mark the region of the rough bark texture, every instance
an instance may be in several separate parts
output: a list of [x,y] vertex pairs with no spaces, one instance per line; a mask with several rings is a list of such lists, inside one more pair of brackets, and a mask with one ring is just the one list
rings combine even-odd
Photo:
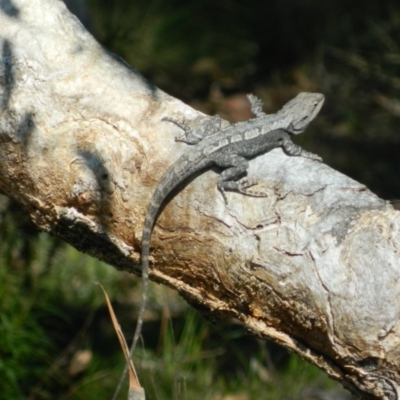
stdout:
[[[374,399],[397,399],[399,391],[400,287],[400,213],[358,183],[324,165],[304,159],[287,157],[279,149],[250,161],[249,177],[257,177],[269,197],[252,198],[230,192],[228,207],[216,189],[217,174],[212,169],[196,177],[171,199],[160,216],[153,235],[151,278],[177,289],[189,302],[211,318],[237,318],[257,335],[273,339],[317,365],[360,397]],[[139,248],[144,214],[152,192],[168,166],[186,150],[186,145],[173,141],[180,129],[160,120],[165,116],[192,119],[202,115],[153,86],[123,62],[99,46],[60,0],[0,0],[0,189],[25,207],[38,227],[63,238],[77,248],[122,269],[140,274]]]

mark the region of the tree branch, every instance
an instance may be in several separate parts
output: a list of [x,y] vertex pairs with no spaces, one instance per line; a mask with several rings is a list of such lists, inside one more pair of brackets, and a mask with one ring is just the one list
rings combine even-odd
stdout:
[[[172,197],[159,217],[152,239],[152,261],[151,278],[175,288],[195,307],[212,319],[236,318],[258,336],[275,340],[318,366],[362,398],[379,399],[397,399],[400,379],[399,372],[400,307],[395,300],[400,294],[399,248],[400,214],[360,184],[322,164],[305,159],[285,156],[279,148],[250,162],[249,177],[257,179],[268,194],[267,198],[252,198],[228,192],[229,206],[225,204],[216,187],[217,173],[210,170],[196,177]],[[145,211],[151,195],[164,172],[188,148],[173,139],[181,133],[175,125],[161,122],[164,116],[200,121],[204,116],[153,86],[123,62],[103,49],[67,10],[62,2],[54,0],[0,0],[0,190],[24,206],[38,227],[63,238],[77,248],[124,270],[140,274],[140,242]]]

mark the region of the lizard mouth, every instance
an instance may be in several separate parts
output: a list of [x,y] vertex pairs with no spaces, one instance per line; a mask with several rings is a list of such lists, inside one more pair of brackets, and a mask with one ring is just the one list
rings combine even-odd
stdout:
[[321,93],[321,98],[317,98],[317,99],[313,105],[313,108],[311,112],[297,119],[291,123],[291,133],[296,135],[301,133],[304,132],[310,123],[319,112],[324,102],[324,97]]
[[300,126],[300,127],[295,125],[297,124],[292,124],[291,127],[292,129],[291,130],[293,134],[299,134],[303,132],[305,130],[306,126],[307,125]]
[[309,125],[310,119],[308,116],[306,116],[302,118],[291,123],[290,126],[290,133],[295,134],[295,135],[304,132],[308,125]]

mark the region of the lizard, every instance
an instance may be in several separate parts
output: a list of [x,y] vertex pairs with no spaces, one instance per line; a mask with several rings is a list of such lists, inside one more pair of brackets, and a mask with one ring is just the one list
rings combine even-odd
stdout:
[[174,162],[161,179],[152,196],[146,212],[141,242],[142,282],[142,293],[140,309],[131,350],[132,354],[140,336],[147,296],[150,244],[152,232],[161,207],[168,195],[179,185],[196,173],[212,166],[217,166],[223,169],[219,176],[217,186],[226,204],[228,200],[224,191],[236,191],[250,196],[257,195],[247,189],[257,183],[248,179],[237,180],[247,174],[248,160],[278,147],[282,148],[287,155],[294,156],[300,156],[318,161],[323,161],[320,157],[304,150],[299,146],[292,142],[291,135],[301,134],[315,118],[319,112],[324,102],[324,95],[319,93],[308,93],[302,92],[287,103],[276,114],[267,114],[262,111],[263,102],[253,94],[247,95],[255,118],[245,121],[232,124],[222,129],[222,120],[219,116],[209,117],[198,129],[193,129],[184,121],[179,121],[169,117],[161,119],[173,123],[184,131],[184,135],[174,140],[193,146],[191,150]]

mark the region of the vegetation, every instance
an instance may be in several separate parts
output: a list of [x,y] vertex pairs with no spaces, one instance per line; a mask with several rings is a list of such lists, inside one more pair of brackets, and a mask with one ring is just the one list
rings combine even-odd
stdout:
[[[100,281],[107,287],[128,338],[132,336],[136,316],[131,313],[138,298],[131,299],[132,291],[138,291],[133,278],[117,272],[108,266],[81,254],[68,246],[60,244],[55,252],[51,251],[55,240],[43,233],[24,239],[21,232],[9,223],[14,230],[12,237],[22,237],[20,244],[27,239],[39,252],[28,266],[13,269],[5,258],[0,264],[0,298],[2,306],[0,330],[0,389],[6,399],[70,399],[111,398],[123,368],[123,358],[100,292],[95,282]],[[241,325],[227,324],[214,327],[207,323],[194,311],[189,309],[170,290],[153,285],[152,297],[164,298],[158,304],[168,304],[162,309],[153,301],[151,305],[152,314],[156,316],[147,321],[145,328],[146,347],[139,349],[134,360],[148,399],[228,399],[230,394],[241,395],[233,398],[251,399],[268,390],[268,398],[294,398],[311,383],[326,388],[334,387],[332,383],[317,370],[295,356],[290,357],[281,349],[269,346],[245,335]],[[76,360],[83,354],[87,355],[80,368]],[[3,242],[1,254],[5,254],[8,244]],[[125,398],[126,390],[121,393],[120,398]],[[49,265],[48,271],[44,270],[43,265]],[[293,375],[299,377],[293,384]],[[52,252],[52,260],[47,259]],[[176,315],[169,319],[168,314]]]
[[[327,100],[320,117],[303,138],[299,138],[307,148],[322,155],[327,163],[362,182],[384,198],[400,198],[397,175],[400,140],[396,127],[400,113],[400,104],[397,99],[400,91],[400,6],[397,0],[368,1],[361,4],[340,0],[313,2],[306,0],[273,0],[266,2],[234,0],[215,1],[203,0],[102,1],[91,0],[89,11],[90,29],[104,46],[126,59],[159,87],[208,113],[220,113],[234,120],[240,118],[238,97],[247,92],[255,92],[264,99],[267,109],[274,110],[299,91],[320,91],[326,95]],[[0,391],[6,399],[78,399],[111,398],[124,364],[101,292],[94,283],[100,281],[109,294],[127,338],[132,339],[140,293],[138,280],[77,252],[58,240],[37,232],[14,203],[2,197],[0,204]],[[261,342],[245,334],[241,326],[232,322],[214,326],[204,321],[169,289],[152,284],[150,304],[144,329],[145,344],[137,352],[135,363],[148,399],[211,399],[215,400],[286,399],[347,399],[339,386],[310,365],[270,343]]]

